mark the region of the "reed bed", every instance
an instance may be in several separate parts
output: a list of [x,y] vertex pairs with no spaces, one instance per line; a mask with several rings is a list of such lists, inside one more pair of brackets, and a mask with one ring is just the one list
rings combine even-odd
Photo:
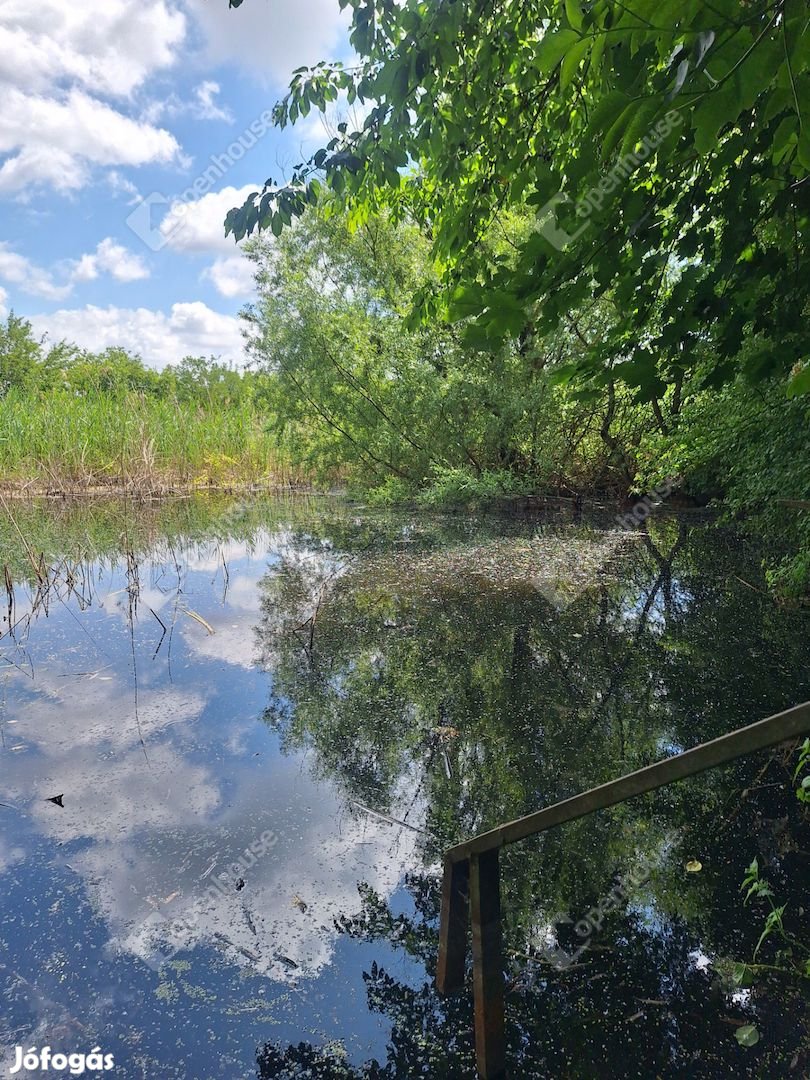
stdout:
[[297,485],[305,478],[289,467],[275,435],[269,430],[264,416],[251,400],[204,405],[136,393],[79,395],[63,390],[29,393],[12,391],[0,399],[0,483],[7,490],[22,489],[54,493],[96,488],[148,493],[205,488],[268,484]]

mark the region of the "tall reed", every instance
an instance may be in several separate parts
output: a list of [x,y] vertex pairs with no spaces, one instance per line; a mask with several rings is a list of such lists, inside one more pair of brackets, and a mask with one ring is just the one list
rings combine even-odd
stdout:
[[41,392],[11,391],[0,399],[0,483],[54,491],[94,487],[110,487],[144,491],[266,483],[297,483],[303,479],[289,468],[262,413],[252,401],[201,404],[136,393],[78,395],[63,389]]

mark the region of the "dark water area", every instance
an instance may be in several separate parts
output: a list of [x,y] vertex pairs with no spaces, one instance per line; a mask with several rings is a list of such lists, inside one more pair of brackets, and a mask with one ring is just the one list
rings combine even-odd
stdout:
[[[109,503],[19,505],[0,528],[0,559],[10,587],[0,639],[0,1069],[8,1076],[18,1047],[113,1054],[121,1078],[473,1077],[472,991],[444,1000],[434,990],[442,852],[469,836],[810,698],[810,611],[779,606],[764,590],[760,553],[749,540],[688,515],[662,514],[635,531],[618,528],[614,511],[553,508],[531,515],[376,511],[334,499],[196,499],[152,506]],[[741,761],[553,831],[503,853],[509,1076],[538,1078],[807,1077],[810,1066],[808,1015],[808,821],[795,793],[796,753],[790,746]],[[773,894],[745,899],[739,887],[753,859]],[[782,928],[758,944],[772,908],[781,909]]]

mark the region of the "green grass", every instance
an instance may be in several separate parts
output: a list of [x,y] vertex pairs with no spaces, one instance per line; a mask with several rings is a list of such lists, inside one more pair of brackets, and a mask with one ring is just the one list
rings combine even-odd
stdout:
[[0,479],[6,487],[30,487],[44,492],[103,487],[150,492],[182,488],[228,486],[236,484],[298,482],[301,478],[288,469],[262,414],[251,401],[204,406],[139,393],[78,395],[62,390],[26,393],[12,391],[0,400]]

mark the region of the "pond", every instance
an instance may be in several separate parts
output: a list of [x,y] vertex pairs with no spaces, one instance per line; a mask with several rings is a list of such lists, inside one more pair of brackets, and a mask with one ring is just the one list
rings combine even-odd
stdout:
[[[18,1048],[114,1055],[116,1078],[473,1077],[472,993],[442,999],[434,990],[441,861],[445,848],[476,833],[810,698],[809,612],[777,606],[764,590],[760,553],[751,542],[696,515],[660,513],[639,529],[619,528],[612,509],[548,505],[529,514],[385,512],[330,498],[193,498],[153,504],[106,501],[14,503],[0,526],[7,598],[0,655],[0,1060],[8,1073]],[[551,1078],[805,1076],[810,1065],[806,991],[795,971],[807,960],[808,828],[791,781],[797,759],[786,749],[759,755],[559,829],[505,852],[503,893],[510,1076]],[[774,894],[744,903],[741,882],[754,858]],[[773,905],[785,906],[782,936],[759,937]]]

